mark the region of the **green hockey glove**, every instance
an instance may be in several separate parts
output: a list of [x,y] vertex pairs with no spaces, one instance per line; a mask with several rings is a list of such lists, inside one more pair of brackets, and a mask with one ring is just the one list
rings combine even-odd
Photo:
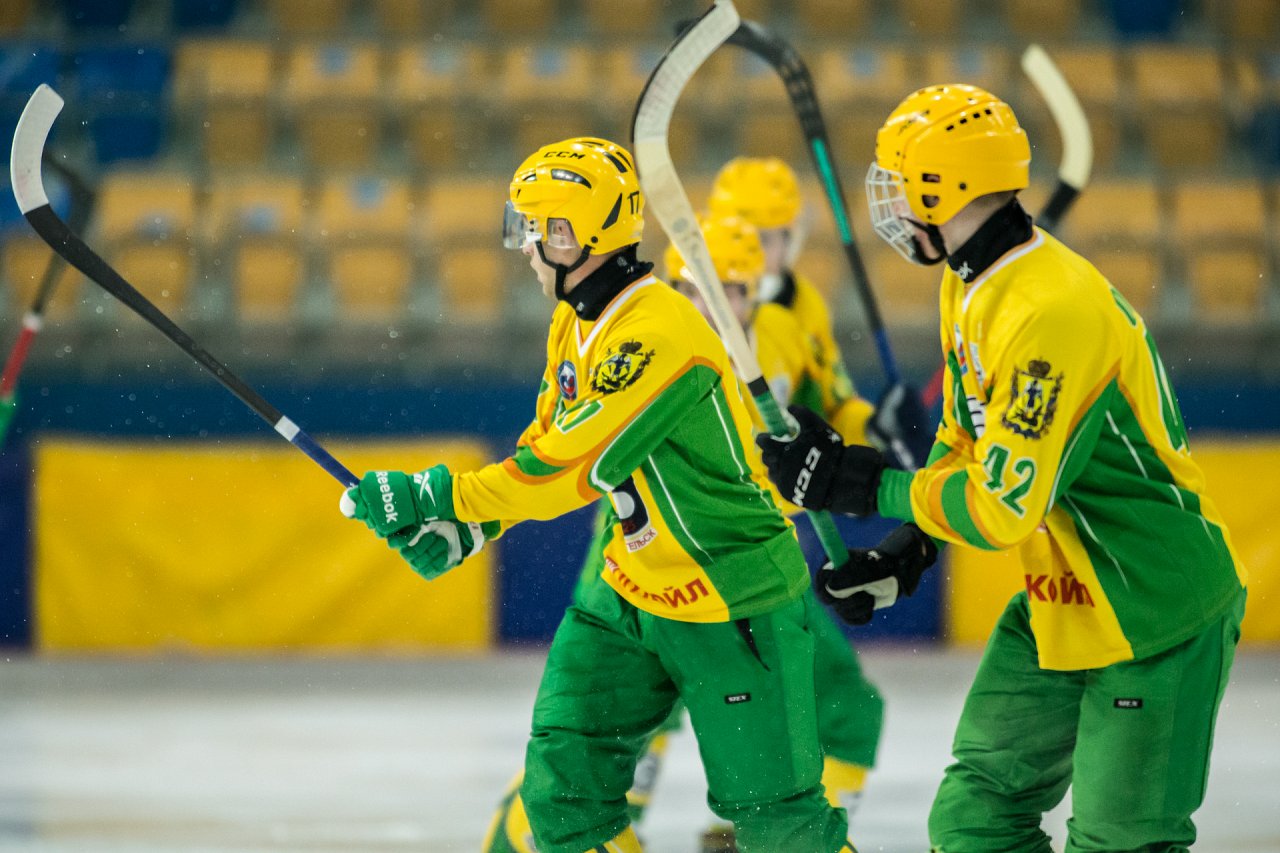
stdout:
[[416,572],[426,580],[433,580],[481,550],[486,541],[498,533],[499,522],[487,522],[483,523],[450,521],[431,521],[393,534],[387,538],[388,545],[397,550]]
[[426,522],[438,520],[453,520],[452,476],[445,465],[437,465],[417,474],[410,475],[400,471],[371,471],[364,474],[358,485],[345,491],[340,502],[340,509],[345,516],[361,520],[380,537],[385,538],[391,534],[407,528],[415,529]]

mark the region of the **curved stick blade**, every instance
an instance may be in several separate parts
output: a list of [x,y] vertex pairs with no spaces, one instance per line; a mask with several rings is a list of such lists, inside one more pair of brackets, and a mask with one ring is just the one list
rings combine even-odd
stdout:
[[49,133],[64,104],[63,100],[49,85],[41,84],[31,96],[18,121],[12,145],[10,169],[13,191],[20,210],[24,214],[50,203],[43,186],[41,171],[42,153]]

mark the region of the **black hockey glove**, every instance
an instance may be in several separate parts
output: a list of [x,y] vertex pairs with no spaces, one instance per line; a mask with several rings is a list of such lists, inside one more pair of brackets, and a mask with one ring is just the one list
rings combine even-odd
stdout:
[[813,510],[829,509],[835,512],[862,516],[875,512],[881,474],[887,464],[883,455],[874,448],[858,445],[844,445],[840,436],[820,417],[805,407],[791,406],[789,410],[801,429],[794,439],[777,438],[766,434],[758,435],[756,439],[770,477],[785,498],[798,506]]
[[884,392],[877,403],[874,413],[867,423],[866,430],[871,443],[884,452],[893,466],[910,471],[924,466],[933,445],[935,432],[917,389],[897,382]]
[[815,592],[819,599],[832,607],[840,618],[849,624],[862,625],[871,621],[874,610],[892,606],[900,595],[911,596],[917,588],[922,573],[936,561],[938,551],[934,541],[914,524],[908,523],[895,529],[873,549],[850,549],[848,560],[837,568],[825,563],[815,579]]

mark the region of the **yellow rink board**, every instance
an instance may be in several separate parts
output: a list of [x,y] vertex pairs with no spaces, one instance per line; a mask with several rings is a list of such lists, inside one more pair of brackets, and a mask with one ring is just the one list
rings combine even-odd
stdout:
[[[435,582],[427,583],[360,523],[343,518],[337,509],[342,486],[284,442],[171,442],[147,444],[45,438],[35,452],[33,579],[36,647],[46,650],[353,650],[469,650],[487,647],[493,636],[493,552],[489,548]],[[325,446],[356,475],[375,468],[419,470],[439,461],[465,471],[488,462],[487,447],[475,440],[417,440],[380,443],[336,443]]]
[[[1249,595],[1242,643],[1280,643],[1280,538],[1277,534],[1279,505],[1274,484],[1280,481],[1280,440],[1200,439],[1192,437],[1192,457],[1206,474],[1208,492],[1225,519],[1234,549],[1249,572]],[[953,547],[949,549],[949,567],[946,621],[950,641],[960,644],[983,644],[1012,594],[1025,587],[1023,571],[1013,554],[984,552],[971,548]]]

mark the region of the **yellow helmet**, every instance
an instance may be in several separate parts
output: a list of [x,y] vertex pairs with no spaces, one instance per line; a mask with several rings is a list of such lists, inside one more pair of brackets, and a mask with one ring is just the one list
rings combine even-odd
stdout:
[[[745,286],[748,300],[753,303],[758,291],[759,281],[765,270],[765,257],[757,229],[746,219],[736,216],[700,216],[699,223],[718,276],[723,284],[740,284]],[[667,280],[673,283],[677,281],[693,281],[676,246],[673,242],[667,248],[664,257]]]
[[891,114],[876,135],[875,165],[898,181],[912,213],[922,222],[933,226],[946,223],[975,198],[992,193],[1027,188],[1029,181],[1030,148],[1026,135],[1008,104],[981,88],[963,84],[929,86],[910,94]]
[[643,226],[644,199],[638,182],[633,158],[625,149],[609,141],[591,137],[576,137],[542,147],[523,162],[512,177],[504,226],[504,244],[509,248],[520,248],[532,241],[547,241],[549,245],[558,245],[546,223],[552,219],[564,219],[569,223],[575,238],[586,254],[603,254],[640,242]]
[[792,169],[777,157],[761,158],[740,157],[730,161],[723,166],[715,178],[709,202],[710,213],[715,216],[733,215],[743,217],[758,229],[771,229],[789,226],[798,218],[803,204],[796,176]]

